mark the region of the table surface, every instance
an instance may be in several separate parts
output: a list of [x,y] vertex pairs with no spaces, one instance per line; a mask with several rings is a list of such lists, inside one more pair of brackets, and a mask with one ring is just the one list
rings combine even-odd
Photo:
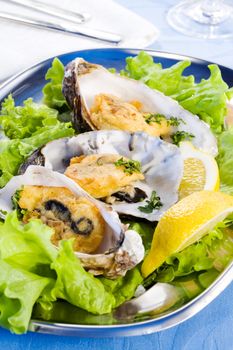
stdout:
[[[154,349],[163,350],[200,350],[228,350],[233,349],[233,334],[232,330],[233,318],[232,302],[233,296],[233,283],[219,297],[203,310],[191,319],[177,326],[165,331],[148,335],[133,337],[96,339],[72,337],[62,337],[40,334],[29,333],[21,336],[12,335],[8,331],[0,329],[0,348],[12,350],[42,350],[50,349],[54,350],[59,349],[65,350],[72,349],[90,349],[94,350],[99,349],[105,349],[109,347],[113,350],[117,349],[128,350],[132,349],[139,350],[145,349],[150,350]],[[168,8],[178,2],[173,0],[165,0],[161,1],[155,0],[118,0],[118,2],[139,14],[152,22],[160,29],[161,33],[159,38],[150,48],[161,51],[177,53],[206,59],[233,68],[233,50],[232,39],[207,41],[183,36],[167,26],[165,15]],[[233,5],[233,0],[230,1]]]

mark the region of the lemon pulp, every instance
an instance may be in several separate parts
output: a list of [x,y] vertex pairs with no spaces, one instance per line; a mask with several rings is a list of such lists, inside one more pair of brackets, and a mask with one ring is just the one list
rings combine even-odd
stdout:
[[202,238],[206,234],[218,223],[224,220],[227,216],[233,212],[233,196],[228,195],[220,192],[208,191],[199,191],[201,192],[196,192],[184,198],[170,208],[163,216],[156,227],[153,238],[151,249],[145,259],[142,266],[142,274],[146,277],[162,264],[168,257],[176,252],[180,251],[186,247]]

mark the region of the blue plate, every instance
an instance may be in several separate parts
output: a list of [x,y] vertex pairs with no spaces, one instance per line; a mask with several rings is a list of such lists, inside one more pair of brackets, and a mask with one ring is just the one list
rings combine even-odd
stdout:
[[[32,97],[38,102],[42,97],[42,89],[45,84],[45,75],[51,64],[53,57],[47,60],[42,62],[7,80],[2,86],[0,90],[0,102],[11,92],[17,104],[21,104],[27,97]],[[125,68],[125,61],[126,57],[138,54],[139,50],[119,49],[95,49],[93,50],[86,50],[68,53],[58,56],[63,63],[65,65],[78,56],[82,57],[86,60],[91,62],[100,64],[108,68],[114,67],[118,70]],[[192,65],[185,70],[186,75],[193,74],[198,82],[203,78],[208,78],[209,74],[209,70],[207,66],[212,63],[206,61],[190,57],[160,52],[148,51],[153,57],[154,55],[156,61],[162,63],[163,67],[168,67],[181,60],[192,60]],[[233,70],[222,66],[219,66],[221,70],[224,81],[228,82],[229,87],[233,85]]]
[[[98,318],[82,311],[67,304],[61,303],[57,305],[57,312],[50,316],[49,321],[44,321],[47,319],[39,309],[34,309],[34,319],[31,321],[29,329],[33,331],[63,335],[73,335],[89,337],[118,336],[145,334],[165,329],[173,326],[189,318],[202,309],[222,292],[231,282],[233,278],[233,265],[231,264],[207,290],[190,302],[174,311],[161,315],[152,315],[149,319],[132,323],[127,323],[127,319],[123,324],[115,324],[111,316],[102,316]],[[11,92],[17,104],[21,104],[27,97],[31,97],[36,101],[40,101],[42,97],[42,89],[46,82],[44,77],[52,62],[53,58],[42,62],[9,79],[1,86],[0,93],[0,103]],[[58,57],[65,65],[76,57],[82,57],[86,60],[91,62],[100,64],[108,68],[113,67],[119,70],[125,67],[125,57],[137,55],[140,50],[118,49],[96,49],[92,50],[85,50],[65,54]],[[157,62],[161,62],[164,67],[168,67],[181,60],[192,60],[192,65],[186,69],[185,73],[194,75],[197,81],[209,77],[209,71],[208,66],[209,62],[185,56],[181,56],[162,52],[148,51],[154,57]],[[233,86],[233,70],[220,66],[223,78],[227,82],[229,86]]]

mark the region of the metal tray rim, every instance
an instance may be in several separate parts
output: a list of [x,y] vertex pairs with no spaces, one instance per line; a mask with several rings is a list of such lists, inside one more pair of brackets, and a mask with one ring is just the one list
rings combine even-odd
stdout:
[[[193,316],[201,310],[217,297],[233,280],[233,261],[208,288],[198,296],[178,309],[154,319],[129,324],[115,325],[87,325],[56,323],[35,320],[31,319],[29,327],[29,331],[52,334],[63,335],[69,335],[83,337],[101,337],[124,336],[130,336],[144,334],[148,334],[170,328],[183,322]],[[30,73],[35,72],[52,60],[56,55],[32,66],[9,78],[0,85],[0,100],[6,97],[9,92],[7,88],[20,82]],[[193,57],[169,52],[150,50],[142,50],[147,52],[153,56],[158,57],[179,60],[188,60],[203,65],[207,65],[211,63],[205,60]],[[138,54],[142,49],[124,48],[99,48],[97,49],[93,49],[69,52],[58,56],[58,57],[62,58],[63,56],[75,54],[80,55],[85,51],[95,52],[108,51],[122,52],[126,51],[130,54]],[[218,66],[220,67],[232,70],[230,67]]]

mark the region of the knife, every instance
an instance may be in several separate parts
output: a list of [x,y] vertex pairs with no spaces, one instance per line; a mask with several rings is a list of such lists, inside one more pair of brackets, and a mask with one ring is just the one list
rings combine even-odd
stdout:
[[69,23],[63,21],[55,22],[45,21],[28,17],[13,14],[5,12],[0,12],[0,18],[10,21],[23,24],[45,29],[52,30],[85,37],[102,41],[107,42],[113,44],[119,44],[122,39],[120,35],[113,33],[98,30]]
[[87,13],[80,13],[62,8],[48,4],[43,3],[37,0],[33,0],[33,2],[30,0],[4,0],[5,2],[10,3],[16,4],[21,6],[24,7],[39,11],[54,16],[52,17],[56,17],[68,20],[79,24],[85,22],[91,18],[91,15]]

